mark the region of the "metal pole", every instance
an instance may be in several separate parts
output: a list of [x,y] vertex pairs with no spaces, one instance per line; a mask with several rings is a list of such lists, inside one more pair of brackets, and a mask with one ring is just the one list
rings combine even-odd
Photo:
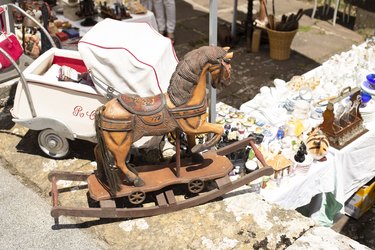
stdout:
[[181,142],[180,144],[181,131],[177,129],[176,132],[176,141],[175,139],[176,145],[176,156],[175,154],[176,160],[176,177],[180,177],[181,161]]
[[[6,18],[7,18],[5,22],[8,26],[9,24],[9,32],[15,33],[15,30],[14,23],[12,10],[8,8],[7,10],[7,14]],[[13,2],[11,0],[3,1],[0,0],[1,5],[5,5],[11,3]]]
[[[253,13],[252,15],[253,7],[253,0],[248,0],[247,12],[246,21],[246,29],[245,27],[246,41],[247,47],[250,53],[251,47],[252,36],[253,30]],[[262,4],[262,2],[259,3]]]
[[[217,0],[210,0],[209,15],[209,45],[214,46],[218,45],[217,44],[217,26],[218,28],[217,21],[217,11],[218,9]],[[210,88],[209,93],[210,93],[209,108],[209,120],[211,123],[215,123],[216,117],[216,89],[214,89],[210,84]],[[209,76],[207,81],[211,82],[211,77]]]
[[237,12],[238,0],[234,0],[233,7],[233,14],[232,21],[231,34],[232,42],[234,43],[236,39],[236,26],[237,16]]

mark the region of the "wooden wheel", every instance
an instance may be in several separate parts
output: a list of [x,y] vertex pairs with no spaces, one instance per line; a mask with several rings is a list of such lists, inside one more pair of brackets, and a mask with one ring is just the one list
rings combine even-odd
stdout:
[[135,191],[130,194],[128,198],[130,203],[134,204],[135,205],[141,204],[145,199],[146,198],[146,194],[142,191]]
[[204,188],[204,182],[200,179],[193,179],[195,180],[191,180],[188,184],[188,190],[192,193],[197,193],[201,192]]

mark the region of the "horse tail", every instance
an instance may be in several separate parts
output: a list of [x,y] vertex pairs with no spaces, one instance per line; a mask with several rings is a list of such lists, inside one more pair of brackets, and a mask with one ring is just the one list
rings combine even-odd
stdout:
[[121,190],[121,180],[118,174],[118,170],[115,165],[115,161],[112,153],[107,148],[103,138],[103,130],[101,124],[102,113],[106,107],[102,106],[96,110],[95,117],[95,124],[97,143],[98,148],[96,157],[97,163],[97,170],[96,175],[99,181],[105,184],[104,187],[109,186],[109,192],[111,196],[115,196],[116,192]]

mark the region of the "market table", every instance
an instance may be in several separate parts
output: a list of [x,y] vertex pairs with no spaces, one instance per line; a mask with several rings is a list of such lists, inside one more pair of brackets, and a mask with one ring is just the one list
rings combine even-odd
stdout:
[[[308,173],[296,173],[292,176],[287,176],[281,180],[281,185],[271,184],[271,188],[261,189],[261,194],[267,200],[275,203],[287,209],[296,209],[306,205],[307,213],[319,223],[323,225],[328,225],[333,222],[334,216],[339,212],[344,213],[343,207],[346,201],[361,187],[371,180],[375,175],[375,157],[372,156],[375,149],[375,130],[370,130],[368,132],[341,150],[337,150],[331,147],[327,156],[327,161],[323,162],[314,162],[310,167]],[[367,129],[373,127],[375,124],[366,124]]]
[[[142,22],[147,23],[153,28],[158,31],[156,20],[154,15],[152,11],[147,11],[147,13],[143,14],[131,14],[132,18],[126,19],[121,20],[121,21],[126,22]],[[64,21],[68,21],[72,23],[72,26],[79,28],[80,34],[80,36],[82,36],[88,32],[92,27],[93,26],[82,26],[80,23],[85,19],[74,21],[73,21],[67,18],[62,15],[57,15],[57,18]],[[96,19],[98,22],[103,20],[100,16]]]
[[[331,146],[327,155],[327,160],[323,162],[313,162],[307,173],[297,172],[285,176],[280,180],[271,179],[267,184],[266,188],[260,190],[260,194],[267,200],[278,204],[287,209],[300,209],[304,211],[321,225],[331,225],[337,213],[344,213],[345,202],[361,187],[375,177],[375,157],[372,156],[375,149],[375,119],[373,119],[375,112],[372,113],[371,119],[365,118],[364,125],[369,131],[339,151]],[[343,83],[353,86],[359,86],[365,75],[375,72],[375,49],[373,40],[358,46],[353,46],[352,50],[333,57],[322,65],[303,75],[305,79],[316,77],[321,79],[321,88],[334,89],[335,91],[344,87]],[[259,95],[241,106],[240,111],[266,120],[273,125],[278,126],[286,122],[280,118],[282,109],[277,107],[275,111],[268,106],[276,107],[275,102],[280,102],[282,98],[278,98],[269,94],[271,101],[261,96],[265,89],[261,89]],[[321,121],[309,118],[310,128],[319,125]],[[375,101],[371,100],[368,106],[375,110]],[[275,91],[275,87],[270,87],[271,94]],[[285,99],[291,100],[290,96]]]

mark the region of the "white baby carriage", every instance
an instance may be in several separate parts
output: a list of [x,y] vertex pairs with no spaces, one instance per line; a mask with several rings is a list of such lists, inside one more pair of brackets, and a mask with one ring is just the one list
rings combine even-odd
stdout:
[[[23,71],[26,84],[18,84],[12,112],[13,121],[30,129],[39,131],[38,142],[42,150],[48,155],[55,158],[65,157],[69,151],[69,140],[81,139],[96,142],[94,123],[95,110],[111,98],[121,93],[136,94],[144,97],[158,94],[166,91],[171,76],[178,62],[171,42],[145,23],[130,23],[106,19],[97,24],[80,40],[77,51],[66,50],[53,48],[44,53]],[[76,78],[71,74],[69,80],[60,81],[57,77],[67,70],[76,74]],[[82,80],[79,76],[85,76]]]

